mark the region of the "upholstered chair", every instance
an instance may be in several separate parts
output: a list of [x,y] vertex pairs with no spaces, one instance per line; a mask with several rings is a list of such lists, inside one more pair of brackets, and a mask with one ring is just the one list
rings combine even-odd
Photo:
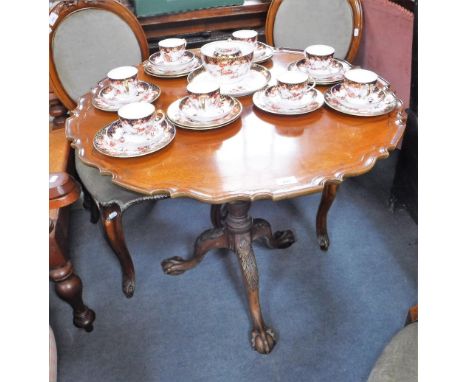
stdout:
[[[125,65],[137,65],[149,57],[149,51],[147,41],[143,30],[135,16],[125,7],[116,1],[110,0],[91,1],[87,0],[61,1],[50,10],[49,17],[50,30],[49,37],[49,64],[50,82],[53,92],[68,110],[74,110],[80,97],[91,90],[112,68]],[[77,177],[82,184],[85,197],[85,207],[91,208],[91,221],[95,223],[100,218],[107,238],[121,265],[123,277],[122,286],[124,294],[128,297],[133,296],[135,285],[135,276],[134,267],[125,240],[122,223],[122,214],[130,205],[150,199],[158,199],[158,196],[150,197],[128,191],[112,183],[110,177],[100,175],[98,170],[85,164],[80,160],[79,153],[75,152],[75,164]]]
[[[271,46],[302,50],[312,44],[326,44],[335,48],[335,57],[352,62],[357,54],[361,38],[363,26],[363,14],[360,0],[272,0],[267,16],[265,28],[266,41]],[[339,184],[327,182],[324,186],[321,200],[316,217],[316,233],[318,242],[322,250],[327,250],[330,243],[327,228],[327,214],[336,196]]]
[[272,0],[267,16],[265,31],[267,44],[277,47],[304,49],[309,45],[318,44],[325,44],[335,47],[335,57],[352,61],[356,55],[361,37],[362,27],[362,12],[360,0]]
[[417,306],[411,308],[408,317],[406,326],[397,333],[385,347],[378,359],[371,372],[367,382],[418,382],[418,333],[417,310]]

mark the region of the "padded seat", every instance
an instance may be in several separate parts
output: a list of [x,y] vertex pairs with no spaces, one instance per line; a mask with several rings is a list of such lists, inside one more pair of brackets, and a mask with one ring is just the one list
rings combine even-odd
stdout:
[[396,334],[385,348],[374,367],[367,382],[418,382],[418,324],[415,322],[405,327]]
[[122,211],[135,202],[149,198],[142,194],[130,191],[113,183],[110,176],[105,176],[101,175],[98,169],[84,163],[79,157],[77,151],[75,151],[75,162],[76,170],[80,179],[86,186],[87,190],[91,195],[94,200],[100,204],[104,204],[115,203],[119,205]]

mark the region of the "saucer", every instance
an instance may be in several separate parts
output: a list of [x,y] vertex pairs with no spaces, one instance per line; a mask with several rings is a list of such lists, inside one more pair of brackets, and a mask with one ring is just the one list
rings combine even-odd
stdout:
[[395,94],[387,88],[379,89],[372,97],[368,98],[370,102],[364,103],[356,103],[349,100],[341,83],[336,85],[328,89],[325,94],[325,103],[332,108],[343,113],[356,116],[362,116],[367,117],[384,115],[390,112],[395,108],[397,101]]
[[332,64],[325,70],[315,70],[311,68],[306,58],[296,61],[288,65],[288,70],[298,70],[303,72],[309,75],[309,81],[315,81],[317,85],[326,85],[333,84],[340,81],[344,80],[344,73],[353,67],[346,60],[333,59]]
[[151,55],[148,60],[154,66],[160,69],[175,70],[182,70],[195,59],[195,54],[189,51],[185,51],[184,54],[178,61],[172,62],[165,61],[161,53],[162,52],[157,52]]
[[165,119],[160,126],[156,126],[148,128],[146,134],[142,136],[140,135],[129,134],[123,131],[120,120],[114,121],[97,132],[93,141],[94,148],[101,153],[108,156],[120,158],[129,158],[143,156],[157,151],[168,145],[175,138],[176,129]]
[[256,92],[253,97],[253,103],[262,110],[270,113],[284,115],[298,115],[312,112],[320,108],[324,102],[323,94],[317,89],[309,89],[300,100],[291,101],[282,99],[277,90],[276,86],[271,86],[266,89]]
[[198,56],[193,56],[193,59],[188,62],[188,63],[181,67],[163,66],[158,66],[147,60],[143,62],[143,65],[145,73],[152,76],[162,78],[175,78],[182,77],[187,75],[194,70],[201,66],[201,60]]
[[221,96],[219,101],[216,107],[211,107],[204,111],[198,110],[192,106],[189,97],[185,97],[179,102],[179,107],[183,114],[189,119],[196,122],[205,123],[209,123],[217,120],[224,117],[230,113],[235,105],[235,103],[232,97]]
[[145,102],[152,103],[160,96],[161,92],[160,88],[156,85],[142,81],[138,81],[137,90],[138,88],[138,93],[134,96],[121,97],[115,96],[111,86],[105,86],[99,90],[92,100],[92,103],[95,108],[105,111],[112,112],[116,112],[121,107],[127,104],[135,102]]
[[[236,97],[238,97],[250,95],[266,87],[271,79],[271,74],[267,68],[257,64],[252,64],[251,70],[246,75],[236,82],[227,84],[221,84],[220,89],[221,94]],[[188,82],[196,81],[209,82],[217,82],[217,79],[206,71],[204,67],[200,67],[191,73],[187,78]]]
[[167,110],[167,118],[177,126],[185,129],[198,130],[206,130],[215,129],[226,125],[234,121],[239,118],[242,112],[242,105],[239,100],[229,96],[225,96],[226,100],[232,105],[231,109],[228,114],[220,118],[208,122],[206,121],[196,121],[189,118],[182,112],[180,103],[184,101],[187,97],[174,101]]
[[265,61],[269,59],[273,56],[274,52],[273,48],[270,46],[261,42],[257,41],[256,47],[254,51],[254,54],[253,63],[260,63]]

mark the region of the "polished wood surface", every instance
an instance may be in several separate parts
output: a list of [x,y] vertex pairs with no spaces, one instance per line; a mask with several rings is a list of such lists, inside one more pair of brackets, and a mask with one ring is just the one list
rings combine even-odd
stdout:
[[[346,0],[349,2],[353,15],[353,32],[349,47],[348,52],[345,58],[347,61],[352,62],[356,55],[360,44],[363,27],[363,14],[361,2],[360,0]],[[283,0],[272,0],[267,14],[265,28],[265,36],[267,44],[275,47],[274,36],[274,27],[276,15],[280,7]],[[313,6],[312,2],[310,6]]]
[[97,1],[77,0],[72,1],[71,0],[58,2],[49,12],[49,82],[52,90],[63,105],[69,110],[76,108],[76,103],[67,93],[62,84],[58,73],[55,66],[53,52],[53,42],[56,30],[64,19],[73,12],[81,11],[89,8],[106,10],[114,13],[125,21],[133,31],[138,41],[141,51],[142,60],[148,59],[149,53],[149,49],[145,34],[137,19],[130,10],[118,2],[113,0],[101,0]]
[[79,185],[69,174],[62,172],[58,172],[56,173],[49,173],[49,209],[56,209],[67,206],[73,203],[79,199],[81,191]]
[[[404,126],[396,123],[396,112],[384,116],[367,118],[344,115],[325,106],[318,111],[301,116],[281,116],[268,114],[253,107],[252,96],[242,97],[243,111],[241,118],[230,125],[214,130],[201,132],[178,129],[175,140],[165,149],[144,157],[125,159],[112,158],[101,154],[93,148],[93,138],[97,131],[117,118],[116,113],[108,113],[95,109],[91,104],[91,93],[82,98],[66,124],[66,132],[84,162],[100,169],[102,174],[112,175],[114,182],[126,188],[146,194],[167,194],[173,197],[189,197],[212,203],[222,203],[235,200],[282,199],[321,191],[326,182],[340,183],[346,177],[359,175],[370,170],[377,159],[387,157],[396,146],[404,131]],[[139,79],[158,84],[162,90],[162,95],[156,102],[156,107],[165,110],[176,99],[186,95],[186,79],[160,79],[147,76],[140,67]],[[286,70],[289,63],[300,58],[301,54],[277,53],[273,60],[265,63],[274,76]]]

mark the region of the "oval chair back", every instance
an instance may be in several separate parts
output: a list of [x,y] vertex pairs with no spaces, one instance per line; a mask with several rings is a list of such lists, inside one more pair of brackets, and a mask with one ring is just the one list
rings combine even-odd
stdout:
[[143,30],[137,19],[126,7],[114,0],[91,1],[87,0],[61,1],[50,10],[49,17],[50,30],[49,35],[49,65],[50,83],[53,91],[66,108],[70,110],[76,107],[78,99],[96,85],[96,83],[106,77],[107,72],[113,68],[126,65],[136,65],[148,58],[149,54],[148,44]]
[[277,47],[304,49],[309,45],[322,44],[333,46],[335,50],[335,57],[352,61],[356,55],[360,42],[363,24],[363,14],[360,0],[272,0],[267,16],[265,30],[267,44]]

